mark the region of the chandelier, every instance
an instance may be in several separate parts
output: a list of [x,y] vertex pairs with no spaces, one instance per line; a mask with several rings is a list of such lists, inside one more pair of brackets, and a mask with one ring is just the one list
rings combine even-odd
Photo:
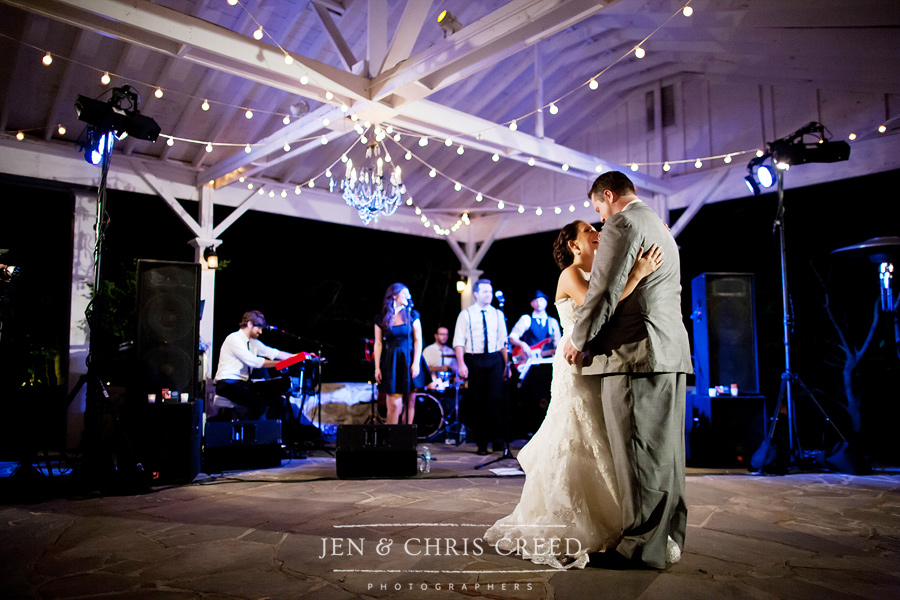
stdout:
[[390,189],[386,189],[384,178],[384,161],[380,156],[380,148],[376,141],[367,146],[365,159],[357,172],[351,160],[347,160],[346,173],[341,185],[343,192],[343,197],[347,204],[357,209],[360,218],[366,226],[373,218],[377,221],[379,214],[387,216],[394,214],[401,203],[401,196],[405,191],[401,178],[401,170],[399,166],[394,168],[389,180]]

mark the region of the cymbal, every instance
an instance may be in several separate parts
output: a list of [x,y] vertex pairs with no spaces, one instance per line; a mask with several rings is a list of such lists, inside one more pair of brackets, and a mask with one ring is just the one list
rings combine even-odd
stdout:
[[833,250],[831,254],[836,254],[840,253],[846,256],[859,256],[868,257],[874,262],[889,262],[891,257],[896,257],[900,256],[900,237],[893,236],[872,238],[859,244]]

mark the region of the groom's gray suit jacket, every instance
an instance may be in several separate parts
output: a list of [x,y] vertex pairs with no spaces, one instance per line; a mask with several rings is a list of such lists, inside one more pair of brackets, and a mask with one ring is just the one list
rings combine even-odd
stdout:
[[[583,367],[582,374],[692,372],[688,335],[682,320],[679,254],[674,238],[654,211],[641,201],[635,201],[605,222],[594,262],[585,303],[579,310],[571,338],[573,345],[583,350],[590,350],[594,360]],[[661,267],[643,279],[632,294],[619,304],[619,299],[641,247],[648,250],[656,242],[664,253]]]

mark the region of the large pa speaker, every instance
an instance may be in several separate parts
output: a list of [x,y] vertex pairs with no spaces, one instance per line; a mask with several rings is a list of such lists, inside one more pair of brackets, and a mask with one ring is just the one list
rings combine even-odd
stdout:
[[125,424],[136,456],[151,483],[190,483],[200,471],[201,461],[201,423],[202,403],[196,400],[183,403],[137,403],[124,413]]
[[417,475],[417,425],[338,425],[336,440],[336,470],[338,478],[389,477],[407,477]]
[[695,371],[695,388],[698,394],[706,393],[710,387],[737,384],[740,394],[759,394],[759,375],[753,274],[742,273],[703,273],[692,280],[692,288]]
[[260,469],[281,466],[282,420],[257,420],[255,421],[207,421],[205,429],[205,439],[203,455],[203,469],[205,473],[216,473],[228,470]]
[[148,393],[156,393],[158,401],[163,401],[161,391],[168,388],[173,394],[188,393],[192,399],[197,397],[198,385],[198,358],[200,307],[200,265],[192,263],[139,260],[137,268],[137,315],[135,388],[132,392],[132,397],[145,400]]

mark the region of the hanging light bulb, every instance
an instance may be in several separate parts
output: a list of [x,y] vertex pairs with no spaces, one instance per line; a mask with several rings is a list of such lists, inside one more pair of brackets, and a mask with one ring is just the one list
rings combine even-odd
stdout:
[[329,141],[326,135],[322,135],[321,138],[321,144],[324,145],[328,144],[328,140]]
[[516,120],[513,120],[509,125],[509,129],[512,131],[516,131],[517,129],[517,124]]
[[167,146],[171,147],[174,146],[174,139],[170,137],[167,141]]
[[446,145],[444,146],[451,147],[453,144],[453,140],[450,138],[446,138],[444,144]]
[[349,106],[344,103],[342,103],[341,107],[341,111],[345,113],[349,111]]
[[595,167],[595,172],[600,173],[604,170],[604,166],[601,164],[597,164]]
[[411,160],[412,156],[411,152],[407,151],[405,155],[405,159],[408,161],[409,160]]
[[525,209],[523,205],[519,205],[517,212],[521,214],[525,212]]
[[61,124],[60,123],[57,130],[59,135],[65,135],[65,134],[67,130],[65,126]]
[[494,162],[498,162],[499,160],[499,155],[495,153],[495,154],[492,155],[491,160]]
[[418,144],[420,147],[424,147],[428,145],[428,138],[426,137],[421,137],[419,140]]
[[332,100],[334,97],[333,93],[330,91],[326,91],[325,96],[326,100]]
[[557,215],[561,214],[562,210],[560,207],[555,207],[554,209],[554,213]]
[[313,188],[315,187],[315,180],[313,179],[311,179],[308,184],[308,187]]
[[564,172],[567,172],[569,169],[569,165],[566,163],[564,163],[561,167]]
[[234,6],[237,5],[238,1],[239,0],[227,0],[227,2],[230,6]]
[[645,57],[645,50],[641,47],[639,46],[635,48],[635,54],[636,58],[640,59]]
[[294,191],[295,195],[300,195],[301,193],[301,186],[299,185],[297,185]]
[[46,66],[50,66],[52,64],[53,60],[52,56],[50,52],[47,52],[42,59],[42,63]]
[[761,150],[757,150],[756,152],[756,156],[758,157],[762,157],[764,154],[765,153]]
[[253,114],[252,110],[248,109],[247,110],[245,113],[245,117],[248,119],[252,119],[253,118]]
[[257,193],[261,196],[265,193],[263,188],[260,188]]
[[457,182],[454,187],[455,191],[459,192],[462,188],[461,184],[458,182]]
[[208,111],[210,108],[210,104],[209,106],[208,100],[205,99],[202,104],[200,108],[204,111]]
[[538,216],[542,215],[542,211],[543,212],[541,207],[539,207],[535,210],[535,214]]
[[559,111],[558,107],[554,104],[556,103],[551,103],[549,107],[549,111],[551,115],[556,115]]
[[249,144],[245,145],[244,152],[246,153],[250,153],[252,150],[251,146]]
[[154,93],[154,94],[157,99],[161,99],[163,96],[163,90],[159,87],[157,87]]
[[286,198],[287,196],[287,192],[284,190],[282,190],[280,194],[280,195],[282,198]]
[[433,168],[432,168],[429,173],[429,177],[433,178],[436,177],[436,170]]
[[108,72],[104,72],[103,76],[101,78],[101,82],[104,86],[109,84],[111,80],[110,76]]
[[287,143],[283,146],[283,150],[286,152],[288,152],[291,150],[291,146]]
[[482,193],[479,192],[476,196],[476,202],[481,202],[483,201],[483,197]]
[[16,135],[16,139],[19,141],[23,141],[25,137],[23,132],[22,131],[18,131]]
[[270,198],[274,198],[275,196],[274,190],[270,190],[268,194],[268,195]]
[[852,141],[856,139],[857,137],[858,136],[854,133],[850,133],[848,137],[849,140]]
[[702,162],[699,157],[698,160],[697,158],[694,164],[695,168],[700,169],[702,166]]
[[885,133],[887,130],[886,126],[882,124],[878,128],[878,132],[881,133]]
[[207,153],[211,153],[213,150],[213,146],[210,141],[206,146],[205,148]]
[[591,206],[590,201],[586,200],[583,203],[584,208],[588,208]]
[[670,171],[671,167],[668,162],[665,162],[663,166],[662,167],[663,171],[666,172]]
[[635,172],[638,171],[639,167],[640,166],[636,163],[632,163],[630,166],[630,169]]
[[691,6],[687,5],[683,8],[682,12],[683,16],[688,17],[690,17],[693,13],[693,9]]
[[239,177],[239,182],[242,183],[244,183],[245,179],[244,175]]
[[574,205],[570,205],[568,210],[570,211],[568,212],[573,212],[575,211],[575,207]]
[[247,185],[247,188],[250,190],[254,189],[254,184],[251,182],[250,181]]
[[257,30],[256,29],[252,35],[252,37],[258,41],[262,39],[264,34],[263,27],[260,25]]
[[303,85],[307,85],[309,81],[309,79],[308,74],[305,73],[304,75],[300,77],[300,83]]
[[286,125],[290,124],[290,117],[287,115],[286,114],[282,120],[283,124]]
[[461,145],[460,145],[457,150],[457,154],[459,155],[463,155],[465,150],[464,151],[464,147]]
[[589,83],[589,88],[592,90],[596,90],[600,87],[596,79],[591,79]]
[[501,200],[502,201],[498,201],[497,206],[498,209],[503,210],[505,207],[505,205],[503,201]]
[[285,53],[285,57],[284,58],[285,64],[290,65],[294,62],[292,57],[289,53]]

